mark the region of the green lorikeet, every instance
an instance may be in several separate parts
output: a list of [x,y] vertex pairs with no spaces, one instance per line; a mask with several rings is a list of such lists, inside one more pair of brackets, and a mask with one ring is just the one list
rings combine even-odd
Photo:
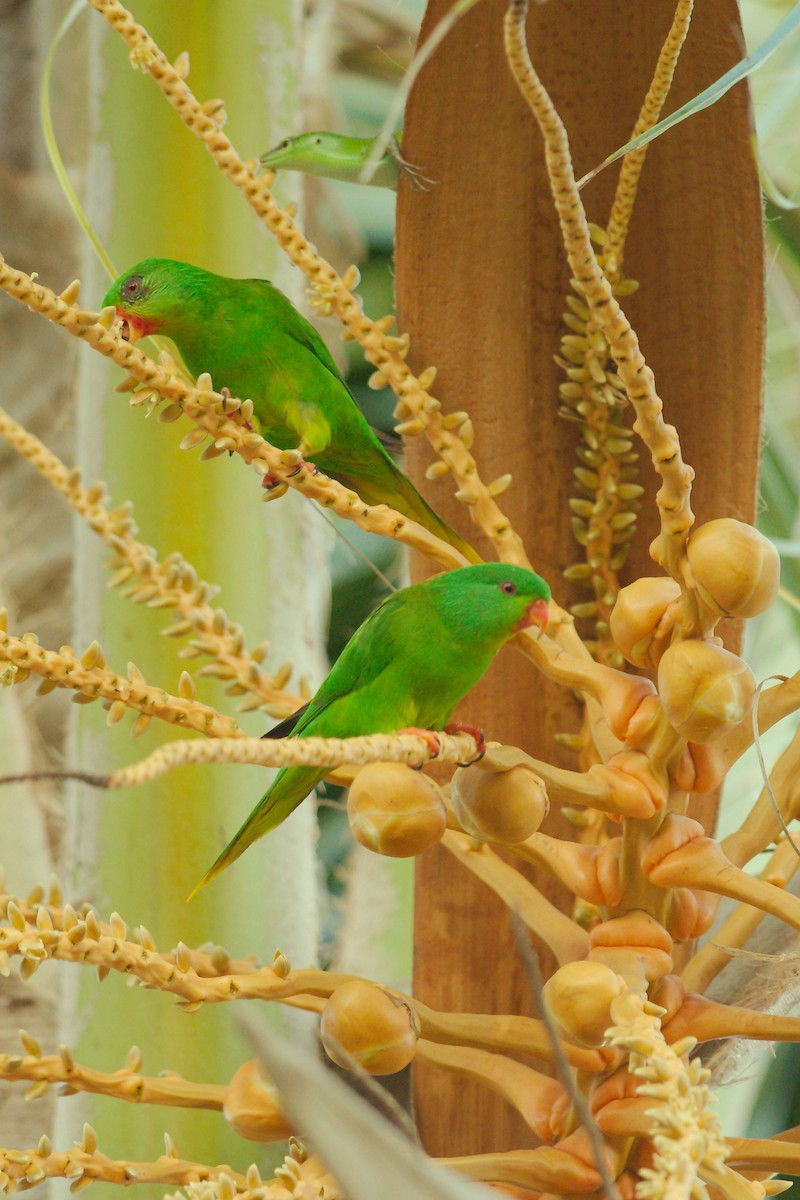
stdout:
[[[314,697],[305,707],[274,728],[267,737],[344,737],[400,730],[404,728],[443,729],[462,697],[479,681],[502,645],[521,629],[534,625],[546,629],[550,588],[541,578],[524,568],[494,563],[457,569],[401,590],[384,601],[356,631]],[[238,832],[202,880],[195,892],[235,861],[251,843],[275,828],[295,809],[327,773],[325,767],[283,767]]]
[[190,372],[209,372],[217,390],[225,387],[238,399],[254,401],[254,425],[266,440],[282,449],[298,448],[313,465],[357,492],[369,504],[386,503],[453,546],[472,562],[482,561],[475,551],[433,511],[387,453],[349,392],[320,336],[282,293],[265,279],[230,279],[175,260],[151,258],[136,264],[116,280],[104,298],[104,305],[115,305],[125,336],[132,342],[145,335],[159,332],[174,340]]

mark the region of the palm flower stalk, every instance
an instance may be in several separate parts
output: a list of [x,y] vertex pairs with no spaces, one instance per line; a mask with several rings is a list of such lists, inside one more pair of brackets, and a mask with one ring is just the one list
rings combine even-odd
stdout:
[[[421,997],[352,974],[294,966],[279,948],[268,964],[208,945],[160,950],[149,932],[86,902],[66,903],[58,884],[0,898],[0,973],[28,978],[54,961],[171,997],[198,1027],[208,1006],[260,1000],[316,1014],[328,1057],[360,1076],[393,1074],[414,1061],[503,1097],[539,1145],[444,1156],[443,1162],[466,1178],[558,1197],[599,1192],[646,1198],[756,1200],[784,1189],[769,1173],[800,1170],[800,1151],[792,1138],[725,1140],[697,1045],[721,1038],[797,1041],[800,1019],[712,999],[703,993],[730,961],[723,948],[700,949],[681,973],[676,948],[708,932],[723,896],[737,905],[721,929],[729,950],[738,950],[766,913],[800,931],[800,900],[786,891],[796,848],[779,837],[798,807],[791,782],[798,748],[793,740],[740,829],[720,843],[687,814],[689,798],[712,791],[757,735],[800,707],[800,672],[759,696],[746,663],[721,647],[715,631],[724,615],[748,619],[768,610],[777,594],[777,555],[752,527],[724,516],[695,528],[690,496],[693,477],[620,299],[622,251],[640,160],[632,165],[598,254],[575,184],[565,130],[527,54],[524,0],[513,0],[505,26],[508,66],[544,136],[549,175],[577,297],[571,312],[586,325],[568,345],[589,373],[588,349],[635,414],[634,428],[661,479],[653,557],[662,574],[609,593],[602,651],[594,662],[563,606],[552,602],[550,636],[518,635],[517,645],[540,673],[586,700],[586,755],[573,771],[494,740],[480,762],[451,770],[478,749],[471,733],[441,734],[436,780],[407,769],[434,757],[429,739],[412,734],[340,739],[247,739],[228,713],[198,701],[187,674],[173,696],[129,667],[127,678],[107,666],[100,645],[47,651],[34,635],[0,634],[3,683],[16,685],[35,673],[46,690],[69,687],[81,701],[106,700],[112,726],[128,709],[205,735],[167,743],[132,765],[100,773],[81,763],[83,781],[105,788],[147,786],[171,768],[193,762],[349,765],[353,776],[347,810],[354,836],[377,854],[413,856],[435,842],[548,946],[559,964],[541,993],[544,1017],[436,1009]],[[91,0],[125,39],[133,54],[311,280],[319,303],[328,303],[398,394],[406,434],[426,433],[459,492],[501,560],[528,563],[520,538],[493,502],[508,484],[483,486],[471,450],[475,429],[464,410],[448,412],[430,393],[432,367],[413,377],[405,361],[409,341],[363,315],[347,284],[322,261],[220,130],[220,102],[199,103],[185,85],[186,61],[169,62],[117,0]],[[264,680],[238,626],[208,602],[214,597],[183,559],[166,558],[137,542],[129,507],[109,511],[102,485],[88,488],[23,429],[0,417],[6,439],[38,468],[114,551],[116,576],[131,601],[178,610],[178,626],[241,696],[245,675],[259,704],[288,705],[286,670]],[[279,451],[248,429],[246,398],[226,396],[207,375],[187,383],[167,354],[157,364],[116,336],[106,319],[78,308],[74,285],[60,295],[0,261],[0,287],[125,369],[134,404],[195,423],[184,440],[187,450],[208,442],[206,458],[234,450],[258,471],[297,488],[292,451]],[[0,1079],[23,1084],[34,1101],[52,1087],[175,1109],[208,1108],[246,1140],[268,1143],[292,1130],[279,1095],[251,1056],[227,1080],[207,1082],[144,1074],[135,1047],[119,1071],[87,1065],[66,1046],[50,1054],[25,1030],[20,1053],[0,1055]],[[274,1177],[181,1159],[172,1138],[153,1162],[110,1159],[88,1125],[78,1146],[60,1152],[45,1134],[36,1149],[0,1149],[0,1188],[34,1187],[51,1177],[69,1178],[74,1193],[94,1182],[176,1184],[190,1197],[341,1196],[334,1162],[322,1164],[296,1140]],[[377,532],[404,540],[451,570],[461,565],[458,554],[389,509],[370,506],[330,479],[300,476],[305,495]],[[615,817],[622,832],[571,841],[540,828],[550,805]],[[596,914],[590,930],[558,909],[522,872],[532,862]],[[655,119],[691,8],[681,3],[642,119]],[[775,845],[770,862],[758,879],[742,870],[754,855]],[[651,668],[656,682],[617,669],[623,662]],[[388,818],[403,817],[401,836]]]

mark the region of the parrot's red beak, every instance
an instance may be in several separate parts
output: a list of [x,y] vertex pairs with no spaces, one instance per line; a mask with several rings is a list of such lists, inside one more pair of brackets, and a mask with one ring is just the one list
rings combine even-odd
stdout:
[[540,634],[546,631],[549,621],[549,602],[542,599],[537,599],[532,602],[521,619],[518,626],[519,629],[524,629],[535,625],[539,629]]
[[119,324],[119,331],[122,339],[132,344],[140,339],[156,331],[160,323],[154,320],[132,314],[116,306],[116,319]]

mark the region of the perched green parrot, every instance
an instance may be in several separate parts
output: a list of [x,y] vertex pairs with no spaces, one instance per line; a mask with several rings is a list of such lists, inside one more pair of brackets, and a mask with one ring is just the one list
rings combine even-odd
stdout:
[[396,190],[401,173],[408,178],[412,185],[422,190],[433,181],[424,176],[421,170],[403,158],[398,135],[393,137],[368,179],[359,178],[372,152],[376,139],[352,137],[324,131],[315,131],[285,138],[259,158],[262,167],[279,170],[293,170],[326,178]]
[[[384,601],[355,632],[310,703],[272,729],[266,737],[344,737],[409,729],[425,733],[445,727],[460,700],[483,676],[500,647],[522,629],[531,626],[546,629],[550,588],[540,577],[520,567],[492,563],[456,569],[401,590]],[[281,769],[246,821],[198,885],[195,892],[233,863],[253,842],[280,825],[327,774],[325,767],[289,767]]]
[[179,261],[151,258],[136,264],[117,279],[104,297],[103,306],[114,305],[125,337],[131,341],[156,332],[172,338],[191,373],[209,372],[217,391],[224,387],[240,400],[251,399],[254,406],[254,425],[267,441],[282,449],[298,448],[311,465],[356,491],[368,504],[386,503],[450,544],[472,562],[481,562],[480,556],[432,510],[384,448],[351,395],[320,335],[281,292],[265,279],[230,279]]

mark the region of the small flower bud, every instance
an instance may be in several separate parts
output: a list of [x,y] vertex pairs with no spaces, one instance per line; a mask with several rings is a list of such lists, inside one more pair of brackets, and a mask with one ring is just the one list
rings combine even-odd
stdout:
[[353,980],[334,990],[323,1011],[320,1026],[321,1040],[328,1056],[340,1066],[347,1068],[349,1064],[338,1051],[340,1047],[370,1075],[392,1074],[407,1066],[413,1059],[419,1034],[415,1014],[406,1001],[365,980]]
[[610,1013],[610,1006],[613,1000],[625,990],[625,981],[605,964],[586,960],[569,963],[559,968],[543,987],[543,999],[554,1019],[570,1039],[583,1045],[598,1046],[602,1044],[606,1031],[613,1023]]
[[223,1112],[226,1119],[238,1135],[249,1140],[263,1142],[281,1141],[287,1138],[291,1130],[281,1110],[277,1092],[267,1077],[259,1060],[253,1058],[240,1066],[229,1083],[225,1093]]
[[686,549],[691,578],[704,604],[713,612],[723,616],[753,617],[768,608],[777,595],[780,573],[779,555],[774,546],[752,526],[731,518],[719,518],[698,527],[689,538]]
[[456,772],[451,787],[451,799],[454,812],[464,831],[477,839],[502,844],[513,845],[524,841],[537,831],[548,812],[549,804],[544,783],[535,773],[521,765],[502,772],[492,772],[475,766]]
[[610,617],[610,630],[615,645],[629,662],[640,667],[655,667],[669,642],[673,626],[671,620],[665,618],[666,609],[680,596],[680,586],[669,577],[642,577],[620,590]]
[[349,821],[354,837],[366,848],[390,857],[407,857],[417,855],[439,841],[446,828],[446,812],[439,789],[431,779],[401,763],[373,763],[365,766],[359,771],[349,791],[347,808]]
[[684,640],[673,644],[663,653],[658,670],[658,692],[667,717],[674,729],[690,742],[704,743],[709,742],[740,723],[748,712],[755,690],[755,679],[744,661],[713,642],[700,640]]

